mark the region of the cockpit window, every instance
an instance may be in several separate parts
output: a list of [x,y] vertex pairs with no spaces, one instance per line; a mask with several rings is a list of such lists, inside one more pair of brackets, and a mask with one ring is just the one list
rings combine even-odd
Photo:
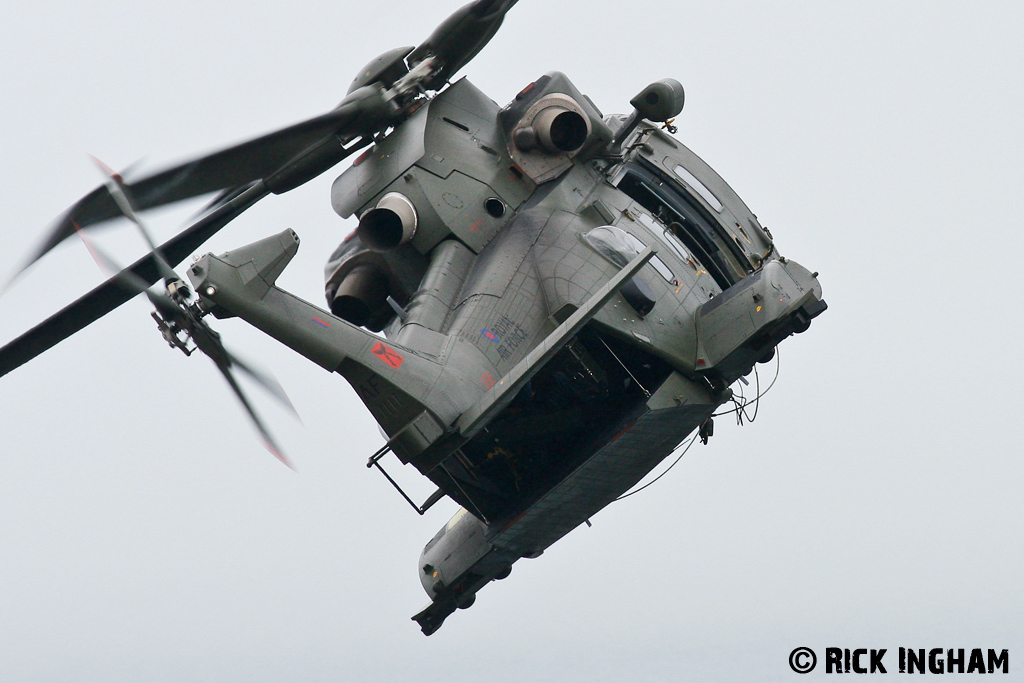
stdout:
[[723,208],[722,204],[712,192],[691,173],[681,165],[677,164],[674,168],[674,173],[699,195],[717,212],[721,212]]

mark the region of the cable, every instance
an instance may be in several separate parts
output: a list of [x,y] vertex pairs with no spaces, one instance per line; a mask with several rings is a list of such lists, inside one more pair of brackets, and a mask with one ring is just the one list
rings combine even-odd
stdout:
[[[781,362],[779,353],[776,348],[776,369],[775,374],[771,382],[764,392],[760,391],[759,375],[755,365],[755,389],[756,397],[751,401],[747,401],[740,388],[740,400],[732,399],[736,407],[732,410],[720,413],[715,413],[710,417],[716,417],[736,413],[738,422],[742,425],[742,420],[745,416],[748,422],[752,422],[756,419],[759,407],[759,400],[768,393],[777,381],[780,371]],[[610,501],[617,502],[636,494],[651,486],[663,477],[678,464],[692,446],[699,436],[699,429],[689,441],[686,446],[676,459],[660,474],[652,480],[639,488],[624,494]],[[745,410],[752,402],[754,406],[754,413],[751,417]]]
[[[760,388],[759,375],[758,370],[755,363],[755,393],[760,397]],[[756,400],[755,403],[754,415],[752,417],[748,417],[748,422],[753,422],[756,418],[758,413],[759,407],[759,400]]]
[[748,422],[752,422],[756,417],[758,408],[757,404],[761,398],[769,392],[776,382],[780,373],[781,357],[777,347],[775,351],[776,357],[776,368],[774,377],[768,387],[761,393],[759,389],[759,376],[755,367],[755,376],[757,383],[757,388],[758,392],[755,398],[751,401],[744,401],[743,405],[739,405],[735,398],[732,402],[738,406],[730,410],[714,414],[710,417],[717,417],[732,414],[744,409],[751,403],[755,403],[755,412],[753,418],[747,416]]
[[664,471],[654,479],[643,486],[633,491],[623,494],[610,502],[617,502],[642,491],[652,485],[668,473],[683,457],[697,439],[699,432],[694,434],[694,435],[684,449],[672,464]]
[[633,380],[641,389],[648,398],[650,398],[652,394],[640,383],[629,369],[619,358],[603,339],[599,337],[600,341]]
[[[760,390],[759,379],[759,375],[756,364],[754,368],[755,376],[755,394],[756,398],[750,402],[745,398],[745,393],[741,387],[739,399],[733,397],[732,401],[736,407],[735,412],[738,426],[743,426],[744,417],[748,423],[752,423],[756,418],[759,407]],[[752,416],[747,413],[747,408],[752,402],[754,406],[754,415]]]

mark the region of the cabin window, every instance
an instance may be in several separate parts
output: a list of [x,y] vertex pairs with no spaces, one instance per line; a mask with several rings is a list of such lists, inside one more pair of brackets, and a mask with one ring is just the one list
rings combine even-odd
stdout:
[[685,263],[691,260],[691,257],[682,243],[673,233],[662,226],[650,216],[644,213],[640,213],[639,219],[642,224],[650,229],[653,234],[662,236],[664,242],[675,254],[679,259]]
[[685,245],[687,250],[723,290],[742,279],[753,269],[747,257],[713,214],[686,189],[681,182],[659,170],[652,164],[641,159],[636,162],[627,163],[614,183],[618,188],[652,215]]
[[721,212],[723,208],[722,204],[712,192],[682,165],[678,164],[674,168],[674,173],[702,198],[717,212]]
[[[668,282],[674,282],[674,275],[669,267],[656,255],[653,255],[649,262],[660,275]],[[639,253],[645,249],[647,245],[630,233],[626,233],[627,238],[636,250],[636,253]]]
[[[643,242],[633,235],[613,226],[602,226],[593,229],[584,234],[583,239],[599,253],[613,263],[621,268],[626,266],[635,256],[644,250],[646,246]],[[654,255],[648,263],[669,283],[674,282],[674,275],[671,270],[661,259]]]
[[603,226],[592,229],[583,235],[584,240],[600,254],[617,266],[621,268],[626,266],[638,252],[628,239],[628,234],[623,230],[610,226]]

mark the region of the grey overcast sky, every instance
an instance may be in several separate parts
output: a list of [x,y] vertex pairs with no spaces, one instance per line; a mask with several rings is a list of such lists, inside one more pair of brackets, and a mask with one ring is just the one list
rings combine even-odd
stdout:
[[[890,674],[897,666],[896,648],[1009,648],[1013,673],[1024,659],[1024,461],[1021,457],[1021,295],[1024,69],[1024,5],[1018,2],[519,2],[489,46],[462,72],[501,105],[544,71],[562,70],[606,112],[627,111],[629,99],[651,80],[675,76],[688,93],[677,136],[721,173],[773,233],[784,254],[819,272],[830,309],[806,333],[781,345],[781,377],[749,426],[719,421],[711,445],[694,448],[670,474],[642,494],[610,506],[536,559],[519,562],[508,580],[484,588],[474,608],[455,614],[435,636],[424,638],[409,617],[426,604],[414,564],[423,545],[456,509],[448,500],[420,519],[364,462],[383,440],[348,385],[236,320],[216,325],[234,350],[272,370],[290,392],[304,425],[262,399],[258,406],[301,471],[295,475],[265,453],[210,362],[169,351],[137,299],[0,381],[0,679],[7,681],[714,681],[794,681],[786,659],[796,646],[886,648]],[[101,181],[87,154],[122,168],[143,157],[151,168],[322,113],[338,103],[359,67],[388,48],[419,43],[460,1],[437,2],[73,2],[41,0],[0,5],[0,235],[0,274],[10,273],[61,211]],[[323,261],[352,225],[331,212],[328,174],[289,195],[268,198],[202,249],[221,252],[290,227],[304,240],[281,285],[320,305]],[[69,241],[32,268],[0,300],[0,344],[14,337],[102,281],[81,243]],[[96,238],[125,263],[144,252],[141,239],[119,223]],[[150,219],[161,239],[174,234],[196,204]],[[399,477],[421,497],[432,490],[409,470]]]

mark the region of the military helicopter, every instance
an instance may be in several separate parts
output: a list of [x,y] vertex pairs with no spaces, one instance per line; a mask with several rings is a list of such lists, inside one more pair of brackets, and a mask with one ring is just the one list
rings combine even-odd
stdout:
[[[200,218],[181,233],[124,270],[97,250],[97,260],[116,273],[102,285],[0,349],[0,375],[11,371],[142,292],[151,300],[159,329],[172,348],[209,355],[237,394],[270,450],[287,463],[235,380],[233,368],[248,373],[286,402],[277,382],[228,353],[207,318],[238,317],[351,383],[388,440],[366,465],[382,472],[420,514],[447,495],[463,507],[423,549],[416,571],[431,602],[413,618],[429,636],[457,609],[470,607],[484,584],[507,577],[516,560],[534,557],[630,489],[687,439],[712,435],[712,414],[734,397],[729,387],[771,358],[782,339],[805,330],[826,307],[816,275],[780,254],[772,236],[722,178],[671,134],[684,102],[683,86],[671,79],[651,83],[630,100],[631,114],[606,116],[562,73],[550,72],[529,83],[503,108],[466,80],[451,80],[489,41],[516,0],[476,0],[448,17],[421,45],[386,51],[359,71],[342,103],[324,115],[135,180],[109,171],[107,182],[69,208],[27,263],[35,262],[68,237],[125,215],[147,235],[140,212],[193,197],[215,195]],[[214,234],[268,194],[283,194],[330,170],[361,151],[332,185],[331,205],[342,218],[358,217],[358,227],[330,257],[325,268],[326,311],[275,286],[300,243],[290,229],[220,255],[203,255],[187,269],[188,284],[172,270]],[[411,500],[381,464],[390,453],[438,486],[422,505]]]

